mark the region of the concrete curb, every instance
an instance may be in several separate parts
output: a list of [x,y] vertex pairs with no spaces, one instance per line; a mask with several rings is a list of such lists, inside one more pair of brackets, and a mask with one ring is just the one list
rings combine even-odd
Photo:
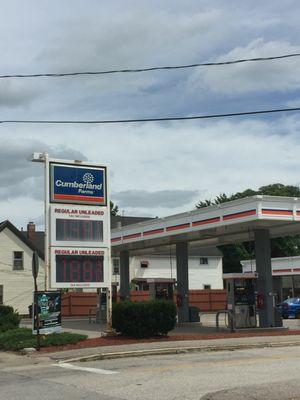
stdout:
[[214,345],[190,347],[170,348],[151,349],[124,351],[120,352],[100,353],[85,356],[70,358],[66,358],[57,362],[59,363],[84,362],[90,361],[105,360],[122,358],[141,357],[159,355],[182,354],[196,352],[205,352],[228,351],[232,351],[244,349],[261,348],[271,348],[296,346],[300,346],[300,341],[296,341],[292,342],[266,342],[249,344],[225,345]]

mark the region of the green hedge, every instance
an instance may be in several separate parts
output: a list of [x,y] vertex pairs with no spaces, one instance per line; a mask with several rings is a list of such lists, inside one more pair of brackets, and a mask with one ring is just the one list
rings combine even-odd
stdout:
[[115,330],[125,336],[129,336],[141,338],[144,337],[149,337],[159,335],[166,335],[170,330],[174,329],[176,322],[176,308],[174,303],[169,301],[157,301],[135,302],[126,301],[114,304],[112,316],[112,325]]
[[14,329],[18,327],[20,322],[20,317],[18,313],[14,311],[13,307],[10,306],[0,305],[0,332],[4,332],[8,330]]
[[[24,348],[35,347],[37,346],[37,336],[32,334],[32,330],[27,328],[19,328],[17,329],[9,330],[0,334],[0,350],[20,350]],[[74,344],[87,338],[86,335],[65,332],[63,333],[55,333],[44,336],[41,337],[41,345],[42,347],[63,345],[68,344]]]

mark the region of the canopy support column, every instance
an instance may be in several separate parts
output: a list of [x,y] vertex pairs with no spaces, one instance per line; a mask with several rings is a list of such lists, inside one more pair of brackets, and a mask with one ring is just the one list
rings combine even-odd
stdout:
[[177,277],[177,288],[178,320],[179,323],[185,322],[189,322],[189,297],[188,274],[188,242],[176,243],[176,255]]
[[122,301],[131,299],[130,298],[130,284],[129,263],[129,251],[125,250],[124,250],[120,252],[120,298]]
[[262,328],[280,326],[282,326],[281,318],[278,318],[276,307],[276,300],[273,288],[273,284],[271,260],[271,254],[270,235],[268,229],[254,229],[255,245],[256,269],[258,274],[257,283],[257,292],[260,300],[260,309],[258,310],[259,318],[259,326]]

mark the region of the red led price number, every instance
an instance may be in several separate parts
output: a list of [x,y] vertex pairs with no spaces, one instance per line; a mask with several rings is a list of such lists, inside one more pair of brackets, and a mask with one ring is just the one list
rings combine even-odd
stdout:
[[79,241],[102,242],[103,240],[103,221],[87,220],[56,219],[56,241]]
[[104,256],[88,256],[56,255],[56,282],[68,282],[72,283],[78,282],[80,283],[103,282],[103,264]]

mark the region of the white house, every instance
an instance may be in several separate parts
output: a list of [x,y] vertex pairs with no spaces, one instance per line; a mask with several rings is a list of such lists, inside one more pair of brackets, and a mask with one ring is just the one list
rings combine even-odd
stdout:
[[[210,247],[212,248],[194,249],[189,256],[189,289],[223,289],[222,270],[222,254],[216,247]],[[157,282],[169,282],[176,281],[176,259],[175,255],[169,255],[162,252],[156,254],[130,257],[130,280],[135,283],[137,289],[148,289],[149,280],[154,280]],[[114,257],[112,262],[113,266],[113,282],[119,283],[119,259]]]
[[5,221],[0,224],[0,304],[13,306],[20,314],[28,314],[28,306],[32,303],[34,287],[34,283],[32,275],[32,257],[34,249],[38,251],[39,261],[38,288],[44,289],[44,267],[43,254],[41,250],[37,248],[29,238],[30,234],[33,237],[41,236],[42,239],[44,234],[38,236],[39,232],[35,232],[35,228],[34,224],[28,224],[28,228],[27,232],[19,231],[10,221]]
[[[272,272],[272,276],[281,276],[282,280],[282,293],[281,295],[283,299],[289,297],[300,297],[300,256],[296,256],[292,257],[271,258]],[[256,265],[255,260],[241,260],[242,268],[243,272],[256,272]]]

